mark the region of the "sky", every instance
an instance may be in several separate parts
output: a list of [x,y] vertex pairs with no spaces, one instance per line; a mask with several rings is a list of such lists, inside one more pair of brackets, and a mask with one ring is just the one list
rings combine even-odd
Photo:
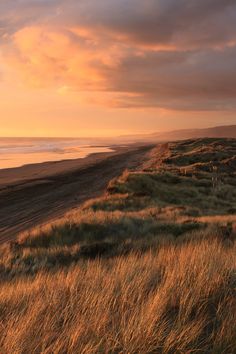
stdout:
[[221,125],[236,124],[236,0],[53,0],[0,0],[0,136],[109,136],[125,134],[147,133],[187,128],[197,128]]

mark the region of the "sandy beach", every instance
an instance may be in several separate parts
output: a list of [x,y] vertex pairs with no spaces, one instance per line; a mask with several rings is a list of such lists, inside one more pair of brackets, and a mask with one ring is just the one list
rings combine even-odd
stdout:
[[78,207],[81,203],[89,199],[97,196],[103,193],[110,179],[120,174],[124,169],[136,167],[143,159],[152,146],[140,146],[134,145],[126,147],[113,147],[114,151],[107,153],[100,153],[92,154],[83,159],[79,159],[44,163],[28,165],[18,168],[6,169],[0,170],[0,243],[10,240],[14,240],[18,233],[57,218],[74,208]]

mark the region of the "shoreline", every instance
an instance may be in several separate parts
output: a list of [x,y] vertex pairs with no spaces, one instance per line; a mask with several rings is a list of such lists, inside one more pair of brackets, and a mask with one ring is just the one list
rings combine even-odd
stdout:
[[20,168],[29,165],[33,165],[48,162],[58,162],[66,160],[74,160],[87,157],[92,154],[97,153],[103,153],[112,152],[112,148],[108,145],[86,145],[74,146],[64,146],[60,147],[54,146],[54,148],[43,148],[37,149],[35,146],[34,150],[30,151],[27,150],[27,146],[18,147],[16,152],[13,148],[2,148],[0,145],[0,171],[15,168]]
[[0,191],[7,187],[17,184],[19,184],[38,179],[50,177],[64,172],[69,172],[82,167],[86,166],[91,163],[96,162],[101,159],[103,159],[114,154],[121,152],[122,148],[118,146],[108,147],[112,151],[102,152],[96,152],[90,153],[86,156],[82,157],[66,159],[47,161],[25,164],[21,166],[0,169]]
[[134,168],[140,164],[144,159],[146,154],[154,145],[141,145],[135,144],[127,147],[121,146],[111,146],[112,152],[100,153],[94,153],[84,158],[34,164],[16,168],[0,170],[0,243],[12,240],[14,240],[18,233],[25,231],[31,228],[61,217],[67,212],[77,207],[87,200],[99,196],[104,192],[109,181],[113,178],[120,174],[127,168]]

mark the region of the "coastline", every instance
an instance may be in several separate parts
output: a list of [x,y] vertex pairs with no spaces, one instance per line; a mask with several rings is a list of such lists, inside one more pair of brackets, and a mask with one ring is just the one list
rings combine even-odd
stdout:
[[85,158],[90,155],[96,153],[102,153],[111,152],[110,146],[94,146],[90,145],[70,146],[59,146],[59,143],[50,147],[47,146],[46,143],[38,146],[37,145],[29,146],[21,145],[14,147],[10,146],[2,147],[0,141],[0,171],[4,169],[18,168],[24,166],[33,164],[37,164],[47,162],[58,162],[62,160],[73,160],[81,158]]
[[47,162],[8,169],[4,169],[0,171],[0,243],[12,240],[21,232],[63,216],[65,213],[78,206],[85,201],[103,193],[109,181],[127,168],[134,168],[144,159],[146,154],[154,145],[141,145],[135,144],[128,146],[111,146],[112,152],[90,154],[88,157],[71,160],[65,160],[53,162]]
[[16,167],[4,168],[0,169],[0,192],[5,188],[16,185],[34,181],[38,179],[42,180],[41,179],[53,176],[58,174],[70,172],[78,168],[82,168],[87,166],[114,154],[118,153],[122,151],[122,147],[118,146],[109,147],[111,151],[105,152],[100,152],[90,153],[84,157],[72,158],[68,159],[54,160],[25,164],[21,166]]

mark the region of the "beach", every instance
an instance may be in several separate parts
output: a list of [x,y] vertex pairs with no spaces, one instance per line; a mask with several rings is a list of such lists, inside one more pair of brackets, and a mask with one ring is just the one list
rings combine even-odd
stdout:
[[67,212],[77,207],[86,200],[98,196],[104,192],[110,179],[120,174],[127,168],[134,168],[138,166],[152,146],[134,145],[120,147],[118,146],[113,146],[111,152],[98,153],[92,154],[84,158],[26,165],[18,168],[4,169],[0,170],[0,243],[15,239],[18,234],[31,228],[61,217]]
[[54,162],[64,160],[72,160],[86,157],[93,153],[97,153],[112,152],[107,142],[97,138],[54,138],[0,138],[0,171],[3,169],[19,167],[33,164],[47,162],[45,161]]

